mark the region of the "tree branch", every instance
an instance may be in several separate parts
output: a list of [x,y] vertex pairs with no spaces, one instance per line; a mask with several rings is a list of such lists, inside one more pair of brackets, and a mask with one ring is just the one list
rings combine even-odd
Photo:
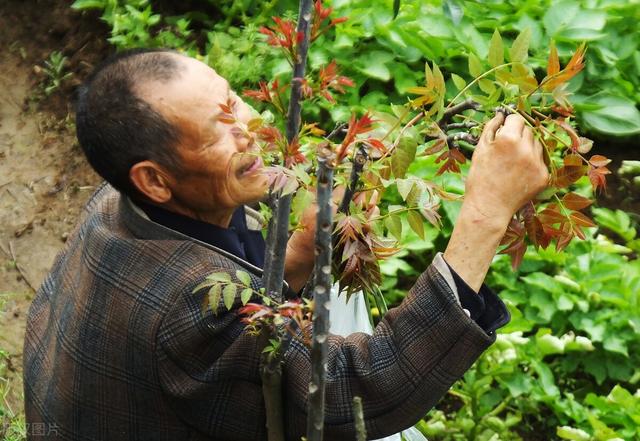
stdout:
[[[267,257],[263,273],[263,285],[268,296],[279,302],[282,302],[282,295],[286,249],[289,234],[288,230],[292,196],[289,194],[278,198],[277,208],[270,222],[275,222],[273,241],[268,243]],[[302,96],[301,87],[305,74],[307,55],[309,45],[310,23],[312,16],[312,0],[300,0],[299,9],[299,17],[296,31],[304,36],[298,45],[296,61],[294,65],[290,99],[287,116],[286,134],[287,140],[290,144],[298,135],[301,123],[301,102]]]
[[[267,248],[262,282],[265,289],[265,294],[278,302],[282,302],[283,294],[284,270],[287,245],[289,234],[289,219],[291,208],[292,195],[274,195],[272,201],[273,215],[269,223]],[[286,133],[287,141],[290,145],[299,134],[301,122],[301,87],[305,72],[310,33],[310,23],[312,16],[312,0],[300,0],[297,33],[303,36],[297,47],[297,55],[294,65],[290,99],[287,116]],[[285,350],[281,349],[270,357],[263,357],[261,361],[261,375],[266,412],[268,435],[268,441],[285,441],[284,432],[282,394],[282,362]],[[263,329],[261,335],[263,347],[267,345],[270,338],[275,338],[277,331],[273,329]]]
[[364,148],[360,146],[354,158],[351,172],[349,185],[345,191],[340,205],[338,211],[342,213],[348,214],[350,203],[355,193],[360,175],[363,169],[367,159],[367,154]]
[[307,441],[322,441],[324,422],[325,392],[327,353],[327,338],[329,331],[329,302],[332,283],[332,209],[333,177],[332,158],[330,152],[318,152],[317,197],[318,210],[315,239],[316,253],[314,272],[314,285],[313,343],[311,351],[311,379],[308,398],[309,406],[307,424]]
[[468,99],[460,103],[451,107],[445,111],[441,119],[438,124],[443,129],[451,120],[454,116],[471,109],[476,110],[480,108],[480,104],[471,99]]
[[446,132],[450,130],[459,129],[467,129],[472,128],[478,126],[478,123],[477,123],[473,121],[465,121],[463,122],[446,124],[442,129]]
[[[265,407],[266,417],[267,436],[269,441],[285,441],[284,433],[282,383],[282,357],[276,354],[271,356],[267,353],[263,353],[261,357],[261,370],[260,370]],[[273,330],[266,327],[260,332],[260,342],[259,347],[264,348],[268,345],[271,338],[276,338],[273,334]]]
[[478,142],[480,140],[469,133],[465,132],[460,132],[448,136],[447,141],[448,145],[455,144],[459,141],[464,141],[475,146]]

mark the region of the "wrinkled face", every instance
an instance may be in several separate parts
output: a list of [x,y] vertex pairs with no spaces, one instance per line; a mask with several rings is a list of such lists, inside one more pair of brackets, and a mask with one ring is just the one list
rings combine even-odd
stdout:
[[235,103],[233,109],[238,120],[246,124],[252,117],[251,110],[229,87],[229,83],[208,66],[194,59],[173,54],[179,59],[181,70],[174,80],[164,84],[149,84],[140,86],[140,90],[147,101],[181,132],[178,152],[183,171],[171,184],[172,198],[181,205],[197,212],[227,211],[248,203],[262,199],[267,189],[267,179],[262,173],[263,165],[256,148],[234,125],[223,123],[217,119],[223,114],[218,104],[226,104],[230,98]]

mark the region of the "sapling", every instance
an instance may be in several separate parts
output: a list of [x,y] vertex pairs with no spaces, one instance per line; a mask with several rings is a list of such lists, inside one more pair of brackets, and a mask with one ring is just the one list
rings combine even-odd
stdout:
[[[424,221],[439,229],[441,200],[458,200],[462,197],[445,190],[440,175],[462,172],[485,124],[496,111],[521,114],[542,146],[551,177],[548,189],[522,207],[513,217],[504,236],[502,253],[510,254],[514,268],[520,264],[528,243],[544,249],[553,243],[560,251],[575,237],[585,238],[583,228],[595,226],[583,212],[593,201],[571,190],[573,183],[586,176],[596,191],[605,189],[608,159],[601,155],[589,155],[593,142],[579,135],[572,122],[573,111],[566,85],[584,67],[585,44],[581,45],[562,69],[555,46],[551,44],[546,75],[540,80],[527,62],[530,30],[523,31],[507,49],[497,29],[490,42],[487,64],[471,53],[468,59],[470,82],[453,73],[448,84],[437,63],[425,63],[425,84],[408,89],[412,97],[405,106],[392,106],[393,113],[376,112],[353,116],[326,136],[322,123],[301,120],[301,100],[311,105],[323,99],[332,103],[354,82],[341,74],[334,60],[312,72],[305,69],[308,46],[319,38],[330,38],[330,29],[347,18],[330,19],[332,10],[320,1],[301,0],[298,23],[275,16],[273,26],[260,29],[269,44],[278,50],[292,67],[292,79],[276,78],[259,83],[259,89],[244,92],[244,96],[269,106],[277,117],[273,123],[258,117],[243,125],[235,117],[231,103],[223,106],[222,123],[232,124],[260,147],[270,183],[272,214],[267,236],[267,252],[262,291],[255,291],[242,281],[241,301],[245,305],[240,311],[251,330],[260,334],[265,346],[262,366],[269,441],[283,439],[280,374],[283,357],[292,338],[300,339],[311,346],[313,372],[309,392],[308,440],[322,440],[328,321],[328,294],[333,280],[338,282],[340,291],[348,295],[361,291],[374,298],[378,307],[384,309],[385,302],[379,289],[381,282],[380,261],[398,252],[405,221],[418,236],[424,237]],[[284,301],[282,292],[287,236],[297,227],[301,214],[314,202],[312,187],[317,187],[316,263],[309,287],[314,300]],[[228,300],[238,283],[218,275],[198,288],[210,287],[209,306],[217,312],[221,293],[227,310],[234,305]],[[428,180],[411,173],[410,165],[420,157],[431,157],[438,170]],[[329,204],[334,186],[343,186],[344,195],[333,221]],[[391,205],[384,196],[390,190],[397,191],[403,205]]]

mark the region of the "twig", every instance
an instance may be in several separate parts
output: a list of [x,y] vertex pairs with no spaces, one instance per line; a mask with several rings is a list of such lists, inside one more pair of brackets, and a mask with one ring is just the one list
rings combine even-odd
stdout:
[[367,154],[363,147],[360,146],[354,158],[351,172],[349,185],[345,191],[340,205],[338,211],[345,214],[348,214],[351,201],[355,193],[359,178],[367,159]]
[[447,109],[444,113],[441,119],[438,124],[443,129],[451,120],[454,116],[471,109],[476,110],[480,108],[480,104],[472,99],[468,99],[464,101]]
[[447,136],[447,142],[449,145],[453,144],[457,144],[457,141],[464,141],[475,146],[478,142],[480,140],[469,133],[465,132],[461,132],[457,133]]
[[463,121],[465,122],[452,123],[446,124],[443,128],[444,131],[452,130],[457,129],[467,129],[472,128],[478,126],[478,125],[479,124],[474,121]]
[[1,188],[12,183],[13,181],[14,180],[10,180],[5,182],[1,184],[0,183],[0,188]]
[[366,441],[366,429],[365,425],[363,411],[362,400],[359,396],[355,396],[353,400],[353,410],[355,423],[356,435],[356,441]]
[[333,172],[330,154],[318,155],[317,189],[317,202],[318,206],[317,223],[315,238],[316,256],[314,270],[314,284],[313,343],[311,353],[311,379],[308,398],[309,405],[307,423],[307,441],[322,441],[324,424],[325,391],[329,325],[329,301],[332,284],[331,268],[332,258],[332,208]]
[[325,137],[327,140],[331,140],[336,136],[342,131],[344,130],[347,125],[346,123],[338,123],[330,133]]
[[26,276],[25,273],[22,268],[17,259],[16,255],[14,251],[13,244],[10,240],[9,243],[9,247],[11,259],[13,260],[16,268],[22,278],[32,291],[35,292],[37,291]]

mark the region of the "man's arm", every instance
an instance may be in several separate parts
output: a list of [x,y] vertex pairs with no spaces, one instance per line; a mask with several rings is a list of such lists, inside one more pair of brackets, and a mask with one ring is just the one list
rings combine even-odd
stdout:
[[542,146],[534,137],[530,128],[526,126],[523,118],[518,115],[510,115],[506,118],[499,112],[487,125],[475,150],[469,175],[466,182],[465,199],[444,256],[445,260],[468,285],[476,292],[480,289],[498,245],[514,213],[538,193],[543,190],[548,183],[549,175],[544,163]]

